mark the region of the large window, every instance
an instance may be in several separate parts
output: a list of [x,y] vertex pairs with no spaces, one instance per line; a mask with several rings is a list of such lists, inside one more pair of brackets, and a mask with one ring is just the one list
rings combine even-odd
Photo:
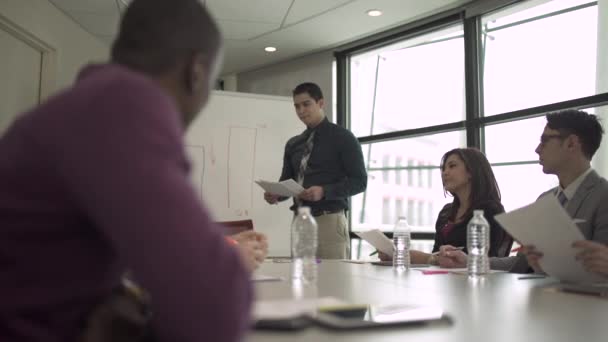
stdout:
[[[378,228],[390,233],[397,215],[405,214],[420,239],[415,248],[429,251],[437,213],[452,199],[444,194],[439,169],[440,157],[451,148],[468,146],[480,148],[490,161],[501,191],[503,204],[508,211],[533,202],[544,191],[557,185],[557,177],[543,173],[535,151],[546,122],[544,114],[565,109],[583,109],[602,117],[608,122],[608,50],[607,35],[599,28],[608,26],[608,6],[598,6],[598,1],[580,0],[535,0],[525,1],[495,0],[496,8],[490,9],[476,1],[464,6],[461,14],[447,13],[403,27],[403,32],[378,37],[377,42],[364,41],[360,47],[351,47],[338,53],[337,69],[349,72],[339,81],[338,98],[346,99],[343,120],[361,141],[369,177],[367,191],[351,199],[351,231]],[[608,151],[602,146],[593,161],[594,166],[604,177],[608,168]],[[359,254],[354,251],[353,257],[361,257],[368,247],[357,242]]]
[[464,50],[462,25],[455,26],[361,54],[352,56],[350,64],[351,72],[350,96],[351,108],[351,129],[356,136],[360,137],[435,125],[464,119]]
[[[487,118],[498,114],[590,96],[605,90],[597,86],[597,55],[598,7],[596,3],[586,0],[558,0],[554,1],[529,1],[482,17],[482,38],[485,48],[482,52],[484,70],[483,101]],[[523,115],[505,123],[493,123],[483,127],[485,139],[485,152],[492,165],[502,193],[503,204],[506,210],[512,210],[532,202],[544,191],[559,184],[555,176],[543,174],[535,150],[546,122],[544,116],[531,118]]]
[[598,5],[587,0],[562,0],[560,1],[527,1],[522,5],[497,12],[483,17],[482,23],[483,29],[482,37],[485,48],[484,55],[484,93],[485,115],[493,115],[597,94],[596,93],[597,35],[598,29]]
[[[350,60],[351,80],[350,87],[351,129],[357,137],[375,136],[379,134],[431,127],[449,122],[462,122],[464,118],[464,36],[462,24],[457,23],[438,30],[352,56]],[[465,131],[461,130],[444,133],[435,132],[431,129],[428,133],[415,137],[384,142],[378,141],[362,145],[369,178],[366,192],[352,198],[352,230],[357,231],[375,228],[390,232],[399,214],[404,214],[416,232],[432,232],[437,213],[450,199],[445,198],[438,168],[442,155],[450,149],[466,145]]]

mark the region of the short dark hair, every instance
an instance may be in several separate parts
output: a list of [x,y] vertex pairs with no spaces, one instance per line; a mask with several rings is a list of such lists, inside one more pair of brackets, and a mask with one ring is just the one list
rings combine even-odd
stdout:
[[[452,155],[457,155],[463,162],[467,171],[471,176],[471,189],[469,202],[470,206],[462,217],[467,217],[472,214],[473,210],[488,207],[496,207],[500,212],[504,211],[501,201],[501,196],[499,188],[490,164],[486,157],[482,152],[475,148],[455,148],[445,153],[441,159],[440,168],[443,172],[447,159]],[[460,200],[454,195],[454,201],[449,214],[450,219],[455,220],[460,204]]]
[[306,93],[317,102],[321,99],[323,99],[323,95],[321,90],[319,86],[316,84],[311,82],[307,82],[305,83],[299,84],[293,91],[291,96],[295,96],[301,94]]
[[209,64],[216,57],[221,44],[221,35],[216,24],[199,0],[132,0],[122,18],[118,36],[112,45],[111,54],[112,61],[142,72],[150,74],[159,74],[167,71],[174,67],[182,60],[190,57],[196,53],[200,53],[206,56]]
[[575,110],[565,110],[552,113],[546,115],[547,123],[548,128],[559,131],[562,135],[566,136],[572,134],[577,136],[581,143],[584,154],[590,161],[600,145],[604,131],[601,124],[596,116],[583,111]]

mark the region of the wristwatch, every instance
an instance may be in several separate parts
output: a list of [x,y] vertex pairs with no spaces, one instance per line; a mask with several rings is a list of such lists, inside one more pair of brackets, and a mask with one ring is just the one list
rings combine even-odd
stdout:
[[438,265],[437,255],[433,253],[429,257],[427,263],[431,265]]

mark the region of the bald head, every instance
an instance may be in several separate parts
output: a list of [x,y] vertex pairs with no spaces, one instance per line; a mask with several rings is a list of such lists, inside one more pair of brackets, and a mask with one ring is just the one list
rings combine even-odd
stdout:
[[170,70],[197,52],[206,58],[209,64],[213,63],[221,47],[221,36],[216,24],[199,0],[133,0],[129,5],[122,19],[118,36],[113,44],[111,53],[112,61],[138,71],[153,75],[161,74]]
[[183,120],[186,125],[192,122],[207,102],[221,63],[222,40],[218,27],[199,0],[133,0],[128,7],[122,19],[119,34],[112,47],[112,62],[122,65],[132,70],[148,75],[160,85],[174,100],[182,115]]

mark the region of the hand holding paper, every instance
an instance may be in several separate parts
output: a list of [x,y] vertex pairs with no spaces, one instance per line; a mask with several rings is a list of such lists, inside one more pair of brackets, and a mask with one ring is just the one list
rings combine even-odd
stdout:
[[304,188],[292,179],[289,179],[284,181],[278,182],[271,182],[260,180],[254,181],[268,193],[281,196],[287,197],[291,197],[296,196],[302,192]]
[[572,246],[573,242],[585,239],[574,222],[557,200],[555,196],[544,196],[534,203],[511,212],[495,216],[496,220],[516,239],[525,245],[534,245],[543,255],[539,262],[543,270],[548,274],[561,280],[573,282],[596,282],[602,280],[599,276],[586,272],[580,263],[576,261],[576,250]]
[[377,229],[372,230],[363,232],[359,232],[355,233],[361,238],[369,243],[379,251],[385,254],[392,256],[394,251],[394,246],[392,241],[384,235],[381,231]]

